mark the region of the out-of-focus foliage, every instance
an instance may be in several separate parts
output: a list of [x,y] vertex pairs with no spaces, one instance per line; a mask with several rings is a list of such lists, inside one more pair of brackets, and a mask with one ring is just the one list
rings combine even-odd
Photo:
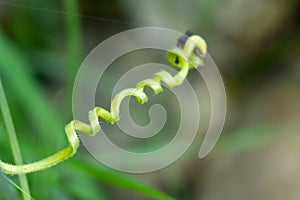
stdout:
[[[58,12],[44,5],[40,6],[35,2],[28,2],[20,5],[20,2],[3,2],[0,8],[7,7],[8,11],[2,13],[2,23],[0,37],[0,49],[1,53],[0,62],[0,72],[7,89],[9,104],[11,108],[17,129],[24,160],[29,161],[35,160],[59,150],[66,144],[63,130],[64,118],[59,111],[61,107],[65,112],[70,109],[71,101],[70,96],[73,83],[80,60],[81,48],[79,18],[76,2],[65,1],[65,11]],[[89,163],[83,164],[84,160],[71,164],[66,164],[67,169],[63,167],[54,168],[48,171],[39,172],[28,175],[33,199],[68,199],[72,198],[85,199],[108,199],[106,193],[101,188],[104,182],[160,199],[172,199],[168,195],[150,186],[129,177],[124,176],[109,169],[105,170],[97,164],[98,168]],[[7,161],[11,160],[7,135],[1,122],[1,159]],[[52,97],[57,91],[57,87],[63,87],[62,82],[66,83],[64,91],[66,101],[60,101],[56,108]],[[2,197],[9,200],[13,194],[17,198],[14,191],[11,187],[11,182],[7,182],[3,177]],[[62,39],[53,39],[51,33],[46,30],[51,30],[55,36],[61,36],[65,34],[65,47],[59,45]],[[52,29],[43,23],[52,23]],[[67,27],[62,30],[64,19]],[[54,16],[54,18],[45,16],[45,13]],[[87,157],[83,153],[77,157]],[[11,189],[5,192],[5,186]],[[41,34],[47,31],[49,35]],[[50,49],[58,48],[56,52]],[[71,116],[69,115],[65,118],[69,120]],[[44,63],[49,66],[43,67]],[[74,165],[80,167],[75,169]]]
[[[196,155],[206,127],[201,127],[195,142],[186,154],[171,166],[158,172],[136,176],[179,199],[233,200],[238,199],[297,199],[299,195],[299,177],[297,169],[300,163],[297,153],[299,150],[300,90],[300,6],[298,1],[270,0],[230,0],[226,1],[214,0],[194,0],[182,1],[178,0],[150,1],[79,1],[77,5],[69,5],[59,1],[16,0],[0,2],[0,72],[17,132],[24,161],[31,162],[57,151],[66,145],[66,140],[63,130],[64,125],[72,119],[71,111],[71,88],[79,65],[86,54],[102,41],[112,35],[128,29],[143,26],[160,26],[184,32],[188,29],[200,34],[207,40],[209,52],[220,69],[225,83],[228,100],[228,113],[225,129],[215,149],[206,159],[198,160]],[[140,193],[163,199],[164,194],[159,191],[106,168],[92,160],[82,147],[76,157],[48,170],[28,175],[31,192],[35,199],[140,199],[147,198]],[[122,69],[112,69],[99,84],[100,98],[96,100],[105,105],[109,101],[110,92],[115,79],[132,59],[128,57]],[[7,135],[1,117],[0,124],[0,159],[12,163],[12,158]],[[1,175],[0,180],[0,198],[17,198],[14,188]],[[145,113],[138,110],[132,115],[142,124],[148,122]],[[204,121],[210,119],[205,109],[210,104],[208,100],[201,103]],[[172,107],[171,98],[164,97],[152,100]],[[196,77],[191,75],[189,80],[205,92],[205,86],[199,84]],[[152,145],[140,145],[150,149],[160,145],[158,141]],[[79,31],[75,29],[79,20],[81,25]],[[119,186],[136,192],[131,192],[114,186]],[[172,132],[171,126],[164,132]],[[164,134],[165,140],[172,136]],[[77,7],[81,15],[75,14]],[[17,182],[16,177],[8,177]]]

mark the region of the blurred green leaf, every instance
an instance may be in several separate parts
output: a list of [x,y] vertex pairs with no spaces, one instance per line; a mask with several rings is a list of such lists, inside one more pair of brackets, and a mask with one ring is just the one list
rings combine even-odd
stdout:
[[73,164],[69,167],[75,167],[78,169],[82,170],[86,173],[88,174],[92,177],[96,178],[104,182],[117,186],[143,194],[147,196],[162,200],[173,200],[174,198],[153,187],[126,175],[120,173],[112,170],[106,167],[105,167],[99,163],[92,162],[86,159],[81,158],[72,159],[72,160],[69,162]]
[[266,124],[255,125],[255,126],[245,128],[228,135],[221,140],[220,147],[219,147],[221,152],[234,153],[245,151],[263,146],[272,141],[272,139],[276,138],[276,126],[272,124]]
[[35,124],[43,139],[45,141],[51,142],[53,144],[52,148],[58,147],[60,148],[66,143],[63,128],[62,122],[56,114],[47,97],[38,84],[37,84],[29,70],[30,69],[29,64],[26,59],[18,49],[5,37],[3,33],[0,28],[0,72],[3,79],[13,95],[18,99],[18,104],[22,105],[23,109],[28,115],[28,119],[33,121],[31,122]]
[[73,167],[73,168],[62,167],[58,172],[63,179],[64,181],[63,185],[66,190],[73,196],[80,199],[91,200],[96,199],[100,200],[104,200],[108,198],[104,195],[104,191],[101,189],[101,185],[96,184],[91,177],[88,176],[86,172],[83,171]]

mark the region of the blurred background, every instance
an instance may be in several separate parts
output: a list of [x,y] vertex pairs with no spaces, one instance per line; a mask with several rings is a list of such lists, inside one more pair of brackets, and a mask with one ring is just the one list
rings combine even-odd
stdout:
[[[205,125],[200,127],[199,133],[193,144],[181,158],[170,166],[161,170],[141,175],[125,174],[106,168],[92,158],[82,145],[75,157],[50,169],[27,175],[32,197],[38,199],[164,199],[166,193],[176,199],[207,200],[247,200],[253,199],[276,200],[284,199],[295,200],[300,198],[300,160],[298,154],[300,150],[300,103],[300,2],[296,0],[226,0],[163,0],[141,1],[123,0],[101,1],[74,1],[0,0],[0,73],[17,133],[24,162],[31,162],[51,154],[68,145],[63,128],[72,118],[72,89],[77,70],[85,57],[94,47],[107,38],[122,31],[134,28],[149,26],[170,28],[182,32],[189,30],[201,35],[208,42],[208,52],[217,65],[222,75],[226,89],[228,103],[226,123],[221,137],[212,152],[205,159],[198,159],[197,154],[205,132]],[[115,67],[106,74],[105,83],[99,85],[100,97],[95,98],[99,104],[108,106],[115,74],[122,74],[122,69]],[[19,185],[17,177],[0,176],[0,198],[13,199],[23,198],[8,179]],[[2,161],[14,163],[4,122],[0,117],[0,157]],[[147,124],[146,109],[141,112],[133,112],[133,117],[141,124]],[[173,105],[167,92],[165,96],[154,98],[154,103]],[[189,80],[205,90],[205,85],[196,81],[197,77],[190,74]],[[171,121],[171,125],[161,132],[171,132],[176,123]],[[204,121],[209,119],[209,111],[203,110]],[[151,141],[147,148],[157,145],[158,138]],[[204,106],[210,103],[204,99],[200,106]],[[140,106],[131,101],[132,108]],[[127,60],[133,59],[134,55],[128,56]],[[167,142],[170,137],[162,137]]]

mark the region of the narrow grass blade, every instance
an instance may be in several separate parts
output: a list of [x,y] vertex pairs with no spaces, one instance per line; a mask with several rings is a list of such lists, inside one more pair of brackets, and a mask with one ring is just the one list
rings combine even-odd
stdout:
[[11,183],[13,182],[8,178],[7,178],[5,174],[3,174],[0,170],[0,199],[9,200],[14,199],[12,200],[17,200],[21,199],[17,192],[18,191],[14,189],[13,186],[15,186],[15,183]]
[[[0,80],[0,105],[5,125],[8,133],[10,144],[12,151],[15,163],[18,165],[22,165],[24,163],[23,162],[20,149],[12,119],[8,105],[3,88],[1,78]],[[30,197],[30,191],[26,175],[20,175],[19,178],[20,183],[21,187],[24,192],[23,195],[23,199],[29,199],[31,198],[27,196],[29,195]]]

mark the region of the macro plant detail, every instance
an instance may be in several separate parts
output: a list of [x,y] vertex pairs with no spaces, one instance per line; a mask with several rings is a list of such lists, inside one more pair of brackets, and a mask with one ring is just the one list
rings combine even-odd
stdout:
[[153,90],[154,94],[158,94],[163,91],[162,82],[163,82],[170,87],[180,86],[186,78],[190,69],[203,65],[204,59],[207,52],[206,42],[201,37],[190,32],[187,32],[178,39],[176,47],[168,51],[166,56],[169,62],[180,69],[178,73],[173,76],[166,71],[160,71],[154,74],[151,78],[140,81],[135,88],[128,88],[121,91],[114,97],[111,103],[110,111],[100,107],[96,107],[90,111],[88,115],[89,119],[89,124],[80,121],[75,119],[70,122],[65,126],[65,130],[68,140],[69,146],[58,152],[37,162],[21,165],[13,165],[0,161],[0,167],[4,173],[12,175],[29,173],[49,168],[71,157],[76,153],[79,146],[79,140],[76,130],[92,136],[99,132],[101,128],[99,121],[99,117],[112,124],[116,123],[120,118],[120,106],[124,98],[130,96],[134,96],[140,104],[147,102],[148,98],[144,90],[145,87],[149,87]]

